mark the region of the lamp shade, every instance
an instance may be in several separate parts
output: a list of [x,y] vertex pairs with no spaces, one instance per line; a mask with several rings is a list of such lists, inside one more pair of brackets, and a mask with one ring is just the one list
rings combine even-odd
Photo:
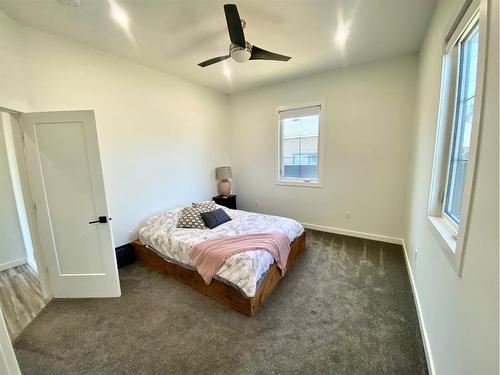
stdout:
[[219,180],[223,180],[232,178],[231,167],[229,166],[224,166],[222,167],[217,167],[216,170],[216,179]]

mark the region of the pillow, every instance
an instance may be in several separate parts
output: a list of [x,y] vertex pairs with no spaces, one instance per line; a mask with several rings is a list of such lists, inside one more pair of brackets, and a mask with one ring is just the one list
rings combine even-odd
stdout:
[[217,209],[209,212],[205,212],[201,213],[201,215],[206,225],[207,226],[211,229],[212,229],[222,224],[231,220],[231,219],[223,209],[219,208]]
[[211,201],[206,201],[202,202],[196,202],[192,203],[192,207],[197,208],[201,210],[200,212],[205,212],[212,211],[217,209],[215,202]]
[[200,214],[202,212],[206,212],[196,207],[186,207],[181,210],[177,224],[177,228],[189,228],[206,229],[205,223]]

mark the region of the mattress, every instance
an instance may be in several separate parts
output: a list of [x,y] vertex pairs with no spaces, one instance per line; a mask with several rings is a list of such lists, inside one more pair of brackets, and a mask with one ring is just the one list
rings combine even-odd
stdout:
[[[188,250],[196,244],[206,240],[236,235],[269,232],[279,232],[284,234],[292,241],[303,233],[304,229],[301,224],[292,219],[277,216],[261,214],[229,209],[218,205],[230,216],[232,220],[212,229],[199,229],[177,228],[177,219],[182,208],[178,208],[150,218],[144,227],[140,229],[139,236],[142,243],[172,262],[190,269],[195,269],[188,255]],[[264,250],[255,250],[234,255],[226,260],[214,277],[219,280],[238,289],[247,297],[253,297],[258,289],[259,281],[275,261],[270,253]]]

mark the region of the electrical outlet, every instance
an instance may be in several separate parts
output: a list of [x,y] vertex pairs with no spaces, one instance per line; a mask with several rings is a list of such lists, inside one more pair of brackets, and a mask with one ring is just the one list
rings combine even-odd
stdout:
[[351,219],[351,213],[350,211],[346,211],[345,214],[345,219],[347,219],[347,220]]
[[417,262],[418,254],[418,250],[416,247],[414,250],[414,260],[415,264]]
[[257,207],[261,207],[261,202],[258,200],[255,201],[255,206]]

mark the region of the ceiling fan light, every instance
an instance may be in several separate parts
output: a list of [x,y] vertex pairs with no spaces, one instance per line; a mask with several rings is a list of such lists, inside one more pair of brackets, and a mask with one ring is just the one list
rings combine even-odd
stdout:
[[241,63],[245,62],[249,60],[251,56],[251,52],[247,49],[236,49],[231,52],[231,57],[236,61],[240,63]]

